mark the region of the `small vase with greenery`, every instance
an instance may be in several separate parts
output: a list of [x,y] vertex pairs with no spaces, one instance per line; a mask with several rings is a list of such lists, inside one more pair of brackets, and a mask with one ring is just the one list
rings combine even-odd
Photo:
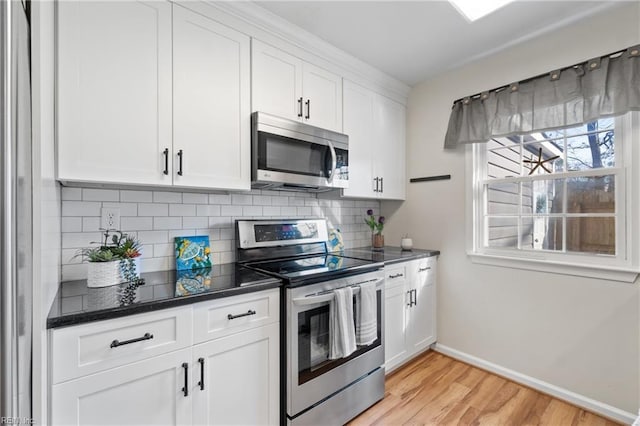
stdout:
[[88,275],[88,287],[100,287],[117,284],[124,282],[137,282],[140,280],[136,265],[135,259],[141,255],[140,249],[142,244],[134,237],[117,230],[103,230],[104,239],[99,246],[82,249],[77,253],[89,262]]
[[373,214],[373,210],[369,209],[367,212],[367,217],[365,218],[365,222],[371,230],[372,234],[372,247],[375,249],[380,249],[384,247],[384,237],[382,233],[384,226],[385,220],[384,216],[380,216],[376,219]]

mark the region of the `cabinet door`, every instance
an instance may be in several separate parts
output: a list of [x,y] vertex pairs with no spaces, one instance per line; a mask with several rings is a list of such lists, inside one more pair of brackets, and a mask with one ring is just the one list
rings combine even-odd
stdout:
[[63,181],[75,181],[138,184],[171,184],[171,170],[164,174],[164,149],[171,149],[172,98],[171,73],[171,3],[163,1],[125,1],[113,2],[57,1],[57,126],[58,178]]
[[407,292],[403,281],[397,285],[385,288],[385,367],[386,373],[389,373],[405,359],[407,355],[405,334],[407,305],[408,299]]
[[174,6],[173,56],[174,60],[173,79],[174,113],[174,182],[175,186],[200,187],[223,189],[250,189],[250,37],[179,6]]
[[343,108],[344,118],[344,133],[349,136],[349,188],[343,190],[343,196],[350,197],[372,198],[377,197],[372,171],[372,166],[376,152],[374,125],[374,106],[376,94],[367,89],[345,79],[344,84]]
[[304,108],[303,110],[305,122],[315,126],[340,132],[343,130],[342,111],[342,78],[339,76],[308,63],[303,63],[303,86]]
[[259,111],[294,120],[302,120],[302,64],[301,60],[278,49],[256,40],[252,39],[252,111]]
[[192,390],[193,394],[193,419],[195,424],[218,425],[275,425],[279,423],[279,323],[269,325],[253,329],[194,346],[194,370]]
[[191,348],[130,364],[103,372],[52,386],[52,425],[174,425],[191,423],[191,399],[184,396],[182,389],[185,382],[185,371],[181,364],[191,360]]
[[415,304],[409,309],[409,352],[415,353],[424,349],[429,345],[435,342],[435,273],[434,269],[435,265],[425,260],[412,261],[410,266],[411,270],[410,274],[411,288],[415,290],[414,300]]
[[380,186],[381,191],[378,196],[383,199],[404,200],[406,191],[405,186],[405,165],[406,161],[405,154],[405,114],[405,107],[401,104],[385,97],[378,95],[374,122],[377,127],[376,136],[378,143],[375,159],[375,175],[383,179]]

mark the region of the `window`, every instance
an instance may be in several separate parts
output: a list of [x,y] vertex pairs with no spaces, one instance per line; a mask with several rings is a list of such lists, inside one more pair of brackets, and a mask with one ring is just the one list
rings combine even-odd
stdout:
[[515,136],[495,138],[485,144],[474,144],[473,153],[472,254],[501,258],[509,258],[593,268],[634,271],[638,266],[638,249],[630,236],[637,230],[637,195],[631,189],[639,186],[629,181],[637,180],[638,172],[632,173],[638,149],[633,147],[638,144],[637,113],[630,113],[620,118],[604,118],[580,126]]

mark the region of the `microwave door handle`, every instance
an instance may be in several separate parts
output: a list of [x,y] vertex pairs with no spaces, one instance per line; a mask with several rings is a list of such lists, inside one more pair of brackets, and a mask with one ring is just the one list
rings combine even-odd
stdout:
[[331,167],[331,171],[328,178],[328,183],[332,183],[334,177],[336,173],[337,162],[337,158],[335,149],[331,141],[327,140],[327,143],[331,153],[332,161]]

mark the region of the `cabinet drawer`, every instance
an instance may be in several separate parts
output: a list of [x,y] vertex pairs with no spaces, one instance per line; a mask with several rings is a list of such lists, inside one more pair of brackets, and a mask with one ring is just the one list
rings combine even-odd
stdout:
[[185,307],[142,314],[53,330],[51,336],[52,342],[53,384],[101,371],[179,349],[191,346],[192,307]]
[[279,289],[265,291],[230,297],[201,303],[194,306],[194,343],[201,343],[206,341],[263,325],[279,321]]
[[385,287],[388,288],[396,286],[394,285],[399,285],[404,283],[406,278],[406,273],[407,273],[406,269],[404,265],[398,266],[395,265],[391,267],[385,267]]
[[427,274],[427,281],[432,281],[435,279],[436,271],[436,260],[434,256],[429,258],[421,259],[415,261],[412,266],[415,270],[414,272],[417,274]]

